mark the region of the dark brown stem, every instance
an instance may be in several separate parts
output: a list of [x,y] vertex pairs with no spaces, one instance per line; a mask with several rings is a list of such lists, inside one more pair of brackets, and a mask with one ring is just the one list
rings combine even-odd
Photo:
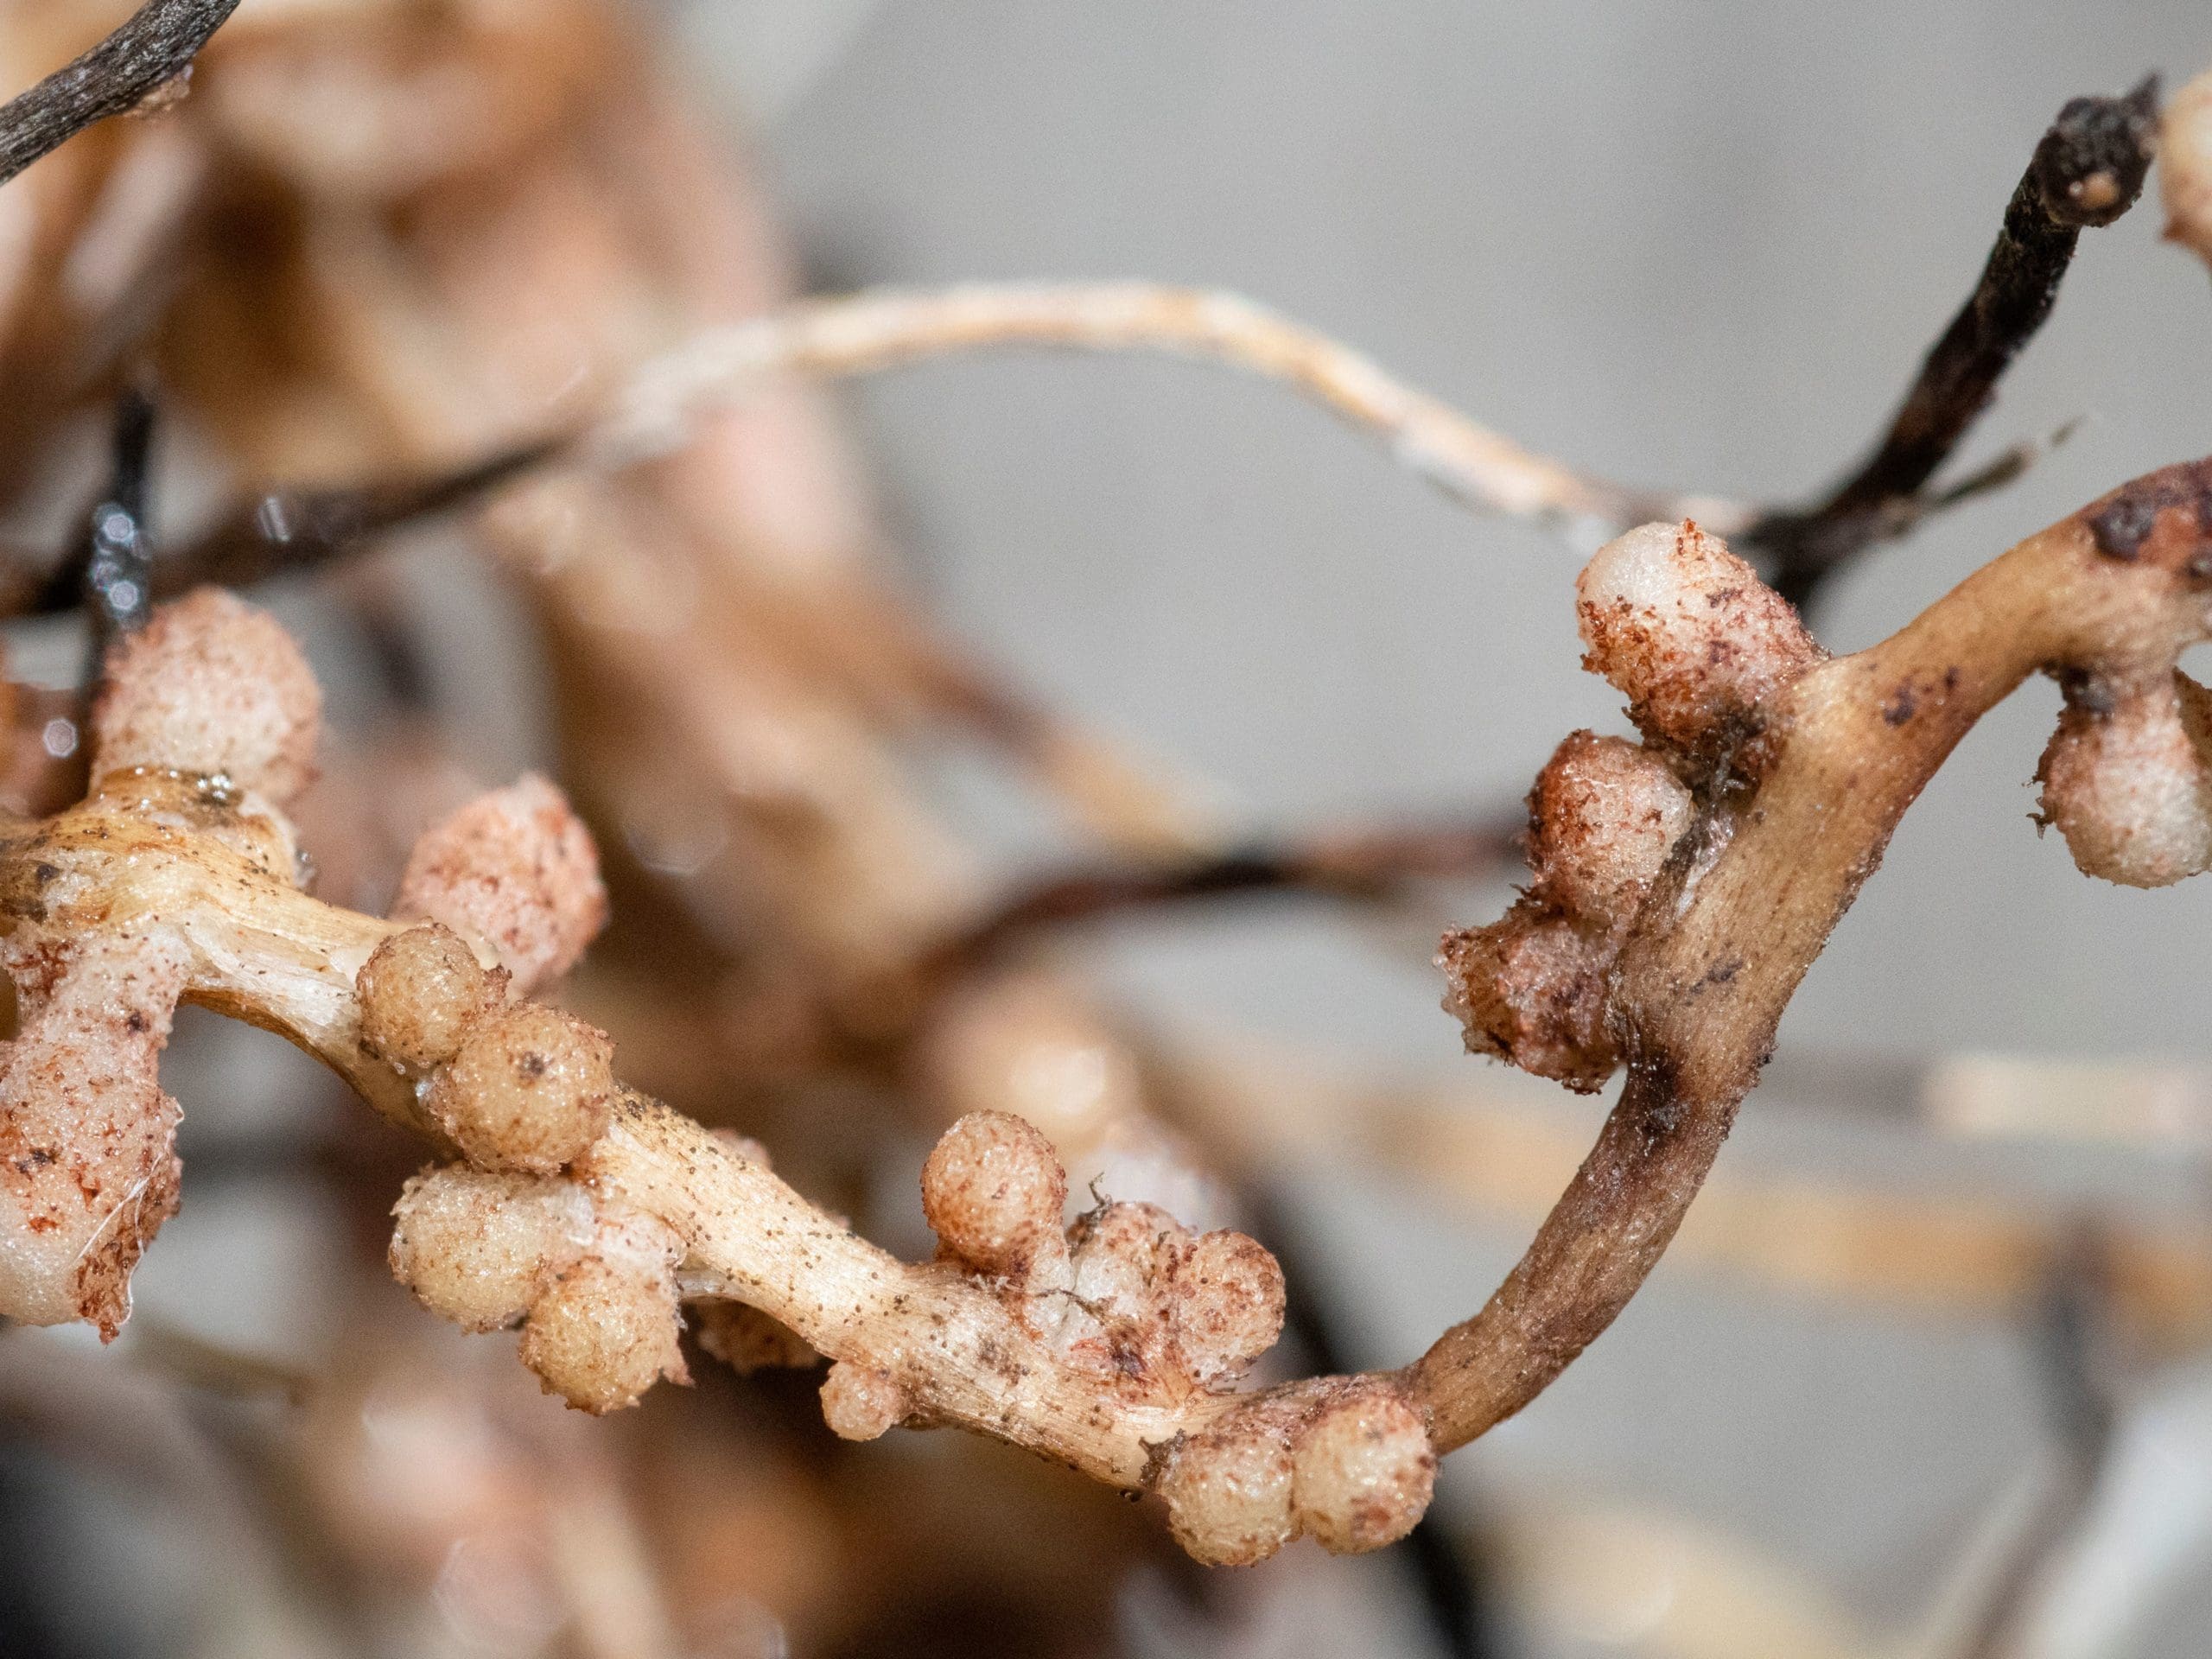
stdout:
[[[480,505],[499,488],[543,464],[563,447],[561,441],[550,440],[516,446],[452,473],[321,490],[273,490],[254,495],[232,506],[190,543],[163,551],[151,561],[147,573],[152,601],[162,602],[207,584],[242,588],[286,575],[316,571],[391,533],[424,525],[441,516]],[[84,602],[86,567],[82,554],[55,563],[18,552],[0,562],[0,617],[66,614]],[[48,565],[44,574],[32,574],[40,563]]]
[[195,54],[235,9],[239,0],[150,0],[101,43],[0,108],[0,185],[86,127],[138,106],[148,96],[189,71]]
[[2081,98],[2069,103],[2043,137],[2008,206],[1998,238],[1974,289],[1927,355],[1911,388],[1868,459],[1821,502],[1808,509],[1769,513],[1745,531],[1741,541],[1769,555],[1774,586],[1802,609],[1830,574],[1876,542],[1891,538],[1923,514],[1924,487],[1992,400],[2001,375],[2049,316],[2082,227],[2107,226],[2125,213],[2140,194],[2152,156],[2157,126],[2158,79],[2154,74],[2122,98]]
[[1446,1332],[1404,1374],[1410,1391],[1431,1413],[1431,1438],[1440,1454],[1474,1440],[1535,1398],[1605,1328],[1641,1285],[1671,1240],[1732,1125],[1741,1093],[1691,1096],[1680,1090],[1670,1068],[1649,1065],[1635,1069],[1591,1153],[1512,1272],[1476,1316]]
[[[448,474],[324,490],[275,490],[258,494],[232,508],[191,543],[157,561],[153,573],[155,598],[165,601],[207,583],[240,588],[287,575],[316,569],[385,534],[481,505],[499,489],[543,464],[565,447],[560,439],[518,444]],[[67,608],[60,595],[50,594],[51,608]]]

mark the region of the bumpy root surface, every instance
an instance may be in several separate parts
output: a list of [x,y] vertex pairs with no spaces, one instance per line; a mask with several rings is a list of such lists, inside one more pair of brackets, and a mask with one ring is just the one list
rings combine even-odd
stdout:
[[1332,1551],[1372,1549],[1404,1535],[1430,1501],[1437,1458],[1518,1409],[1606,1325],[1665,1247],[1750,1087],[1787,999],[1920,788],[1976,717],[2038,669],[2059,676],[2069,703],[2043,766],[2045,807],[2085,870],[2145,886],[2212,864],[2212,696],[2174,671],[2179,652],[2212,634],[2212,461],[2148,474],[2018,547],[1888,643],[1830,662],[1747,566],[1693,524],[1643,526],[1598,552],[1578,588],[1587,663],[1624,692],[1643,741],[1573,734],[1530,794],[1530,888],[1500,922],[1447,938],[1441,956],[1470,1046],[1588,1090],[1631,1057],[1630,1084],[1571,1188],[1493,1300],[1404,1371],[1228,1392],[1280,1334],[1285,1289],[1274,1256],[1241,1233],[1196,1233],[1156,1205],[1104,1200],[1070,1219],[1067,1174],[1045,1134],[1007,1112],[970,1112],[944,1134],[921,1175],[938,1259],[899,1263],[778,1180],[756,1144],[708,1131],[617,1084],[604,1034],[522,995],[575,960],[606,909],[589,836],[551,785],[531,779],[474,803],[425,836],[410,863],[395,922],[341,912],[299,893],[280,799],[311,766],[316,698],[303,663],[265,617],[218,595],[195,595],[117,652],[87,802],[54,819],[10,829],[0,889],[22,1031],[0,1051],[0,1314],[119,1325],[137,1255],[176,1199],[175,1105],[159,1090],[157,1056],[181,996],[283,1030],[341,1071],[373,1104],[460,1155],[410,1181],[396,1206],[391,1266],[425,1304],[472,1332],[518,1327],[521,1356],[550,1391],[593,1413],[628,1406],[660,1380],[685,1381],[683,1303],[699,1304],[702,1343],[741,1367],[828,1359],[824,1421],[848,1439],[948,1424],[984,1431],[1164,1501],[1174,1534],[1201,1561],[1253,1562],[1304,1534]]

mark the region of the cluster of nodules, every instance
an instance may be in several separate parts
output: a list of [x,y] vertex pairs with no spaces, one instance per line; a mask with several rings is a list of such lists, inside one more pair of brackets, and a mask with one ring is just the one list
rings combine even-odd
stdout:
[[[1066,1226],[1067,1179],[1049,1141],[1020,1117],[985,1110],[963,1116],[941,1139],[924,1166],[925,1214],[941,1241],[941,1259],[996,1294],[1011,1316],[1113,1405],[1147,1405],[1192,1414],[1204,1427],[1175,1440],[1156,1475],[1177,1537],[1197,1559],[1218,1565],[1256,1561],[1305,1532],[1336,1551],[1374,1548],[1402,1536],[1426,1510],[1435,1462],[1421,1417],[1388,1381],[1331,1379],[1249,1396],[1217,1411],[1216,1395],[1274,1344],[1284,1317],[1284,1281],[1274,1257],[1253,1238],[1229,1230],[1194,1233],[1153,1205],[1103,1201]],[[846,1360],[833,1367],[823,1391],[825,1416],[842,1435],[870,1439],[916,1410],[893,1370]]]
[[1199,1433],[1184,1438],[1169,1452],[1157,1483],[1175,1538],[1194,1559],[1209,1565],[1245,1565],[1264,1560],[1302,1534],[1335,1554],[1357,1553],[1382,1548],[1404,1536],[1424,1516],[1433,1495],[1437,1460],[1422,1415],[1392,1377],[1372,1376],[1313,1379],[1254,1395]]
[[[1775,694],[1823,658],[1791,607],[1719,539],[1687,523],[1644,524],[1600,549],[1580,576],[1576,600],[1586,664],[1627,696],[1641,742],[1579,731],[1567,739],[1541,772],[1529,798],[1529,887],[1499,923],[1446,935],[1438,959],[1451,983],[1445,1005],[1465,1022],[1468,1046],[1586,1092],[1601,1087],[1621,1058],[1611,1000],[1614,966],[1649,898],[1678,858],[1675,875],[1687,881],[1721,848],[1730,792],[1753,785],[1774,758],[1760,712]],[[1683,845],[1693,823],[1702,823],[1698,845]],[[1698,813],[1700,797],[1719,810]]]
[[1071,1367],[1110,1382],[1128,1399],[1172,1404],[1236,1377],[1274,1344],[1285,1310],[1283,1277],[1272,1255],[1250,1236],[1226,1230],[1196,1234],[1157,1205],[1103,1201],[1066,1225],[1067,1177],[1050,1141],[1026,1119],[988,1109],[963,1116],[943,1135],[924,1165],[921,1185],[924,1214],[940,1241],[940,1257],[1002,1297],[1013,1315]]
[[520,1356],[547,1388],[580,1408],[600,1413],[630,1405],[662,1377],[683,1376],[676,1267],[683,1251],[677,1236],[658,1218],[597,1197],[569,1173],[608,1127],[617,1093],[608,1039],[572,1014],[509,997],[505,971],[485,969],[459,935],[431,922],[388,937],[357,976],[362,1047],[415,1078],[423,1114],[462,1154],[467,1162],[429,1169],[409,1183],[397,1205],[391,1256],[394,1271],[427,1306],[471,1332],[522,1325]]
[[[273,882],[294,884],[301,872],[283,804],[314,778],[321,696],[307,661],[280,623],[225,592],[209,588],[168,607],[111,652],[92,722],[94,786],[86,802],[27,844],[9,870],[4,965],[19,992],[19,1035],[0,1046],[0,1314],[38,1324],[86,1319],[113,1337],[129,1311],[129,1279],[143,1249],[176,1205],[181,1172],[173,1146],[181,1110],[159,1085],[159,1058],[178,1000],[207,964],[185,917],[164,906],[124,906],[111,919],[101,894],[85,891],[68,847],[144,848],[151,882],[163,857],[195,858],[194,842],[219,842]],[[577,1027],[547,1011],[505,1007],[505,977],[485,974],[454,936],[426,931],[381,956],[393,1064],[442,1073],[428,1084],[426,1109],[489,1170],[526,1171],[543,1166],[551,1128],[493,1074],[501,1056],[550,1068],[549,1099],[565,1078],[605,1073],[605,1055]],[[422,837],[403,877],[397,914],[450,923],[486,941],[524,988],[572,964],[603,918],[606,902],[588,835],[556,789],[528,778],[470,804]],[[494,1122],[463,1102],[505,1102],[512,1122]],[[235,901],[250,904],[251,877]]]

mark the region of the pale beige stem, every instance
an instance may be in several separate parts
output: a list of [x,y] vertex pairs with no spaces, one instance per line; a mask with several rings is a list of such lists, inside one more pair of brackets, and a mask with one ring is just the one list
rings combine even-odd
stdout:
[[[1167,1406],[1132,1400],[1069,1364],[998,1298],[958,1271],[899,1262],[687,1118],[642,1096],[628,1095],[584,1171],[596,1191],[664,1219],[689,1249],[685,1280],[707,1293],[733,1295],[783,1320],[826,1357],[898,1371],[915,1421],[968,1427],[1027,1447],[1118,1487],[1141,1486],[1157,1449],[1214,1420],[1231,1400],[1198,1391]],[[106,807],[98,801],[44,824],[16,826],[0,850],[0,913],[21,919],[35,906],[42,925],[95,935],[168,929],[188,948],[187,999],[279,1033],[330,1065],[391,1118],[435,1137],[400,1073],[362,1048],[354,979],[374,948],[402,926],[311,899],[215,840]]]
[[726,404],[775,374],[846,377],[927,359],[993,348],[1044,347],[1096,352],[1152,351],[1215,361],[1282,384],[1384,442],[1395,459],[1461,501],[1479,509],[1621,528],[1649,518],[1690,516],[1726,534],[1751,521],[1751,509],[1721,499],[1643,493],[1592,478],[1532,452],[1395,378],[1364,355],[1236,295],[1135,282],[1059,284],[973,283],[937,290],[880,289],[811,302],[696,337],[633,376],[608,412],[583,435],[588,454],[613,465],[671,452],[685,442],[700,413]]

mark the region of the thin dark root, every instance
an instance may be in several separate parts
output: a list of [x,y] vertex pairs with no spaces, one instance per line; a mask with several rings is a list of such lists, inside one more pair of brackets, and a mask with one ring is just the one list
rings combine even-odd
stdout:
[[230,511],[199,539],[161,561],[155,575],[155,598],[168,599],[202,585],[247,586],[290,573],[313,570],[385,535],[480,505],[501,486],[549,462],[566,448],[565,440],[546,439],[513,446],[450,474],[323,491],[272,491],[256,496]]
[[2009,456],[1974,480],[1929,497],[1925,487],[1991,401],[2004,372],[2048,318],[2083,227],[2107,225],[2122,215],[2140,194],[2154,151],[2159,85],[2154,74],[2121,98],[2080,98],[2069,103],[2041,139],[2010,202],[1996,241],[1974,290],[1925,358],[1914,383],[1868,459],[1816,506],[1764,515],[1739,537],[1744,547],[1765,554],[1774,586],[1802,610],[1830,576],[1875,543],[1895,537],[1930,509],[2007,480],[2019,470]]
[[165,86],[189,73],[194,56],[238,6],[238,0],[150,0],[96,48],[0,107],[0,185],[4,183],[88,126],[135,108]]
[[[194,541],[154,558],[148,575],[150,601],[159,603],[209,584],[241,588],[288,575],[315,572],[374,543],[379,538],[484,503],[501,486],[550,462],[566,448],[565,439],[545,439],[516,446],[448,474],[327,490],[274,490],[252,496],[229,509]],[[0,617],[60,615],[74,610],[86,596],[83,555],[65,560],[41,577],[28,575],[33,556],[15,553],[0,564]]]
[[1402,896],[1414,881],[1480,875],[1510,861],[1517,850],[1525,815],[1516,809],[1483,818],[1431,825],[1394,825],[1363,831],[1254,845],[1178,863],[1076,870],[1044,879],[1014,894],[934,953],[933,968],[949,979],[1039,931],[1123,912],[1230,897],[1308,894],[1367,901]]
[[2118,1414],[2107,1376],[2111,1359],[2109,1267],[2096,1236],[2085,1230],[2050,1268],[2031,1338],[2048,1421],[2060,1460],[2059,1478],[1997,1573],[1960,1649],[1961,1659],[1999,1659],[2015,1651],[2021,1622],[2056,1559],[2075,1541],[2111,1452]]
[[149,492],[157,408],[150,381],[140,380],[129,385],[118,397],[112,430],[111,469],[107,490],[91,512],[82,559],[81,585],[77,582],[92,613],[94,652],[102,652],[116,638],[138,631],[151,619],[154,547],[149,520]]
[[[1278,1185],[1262,1180],[1242,1193],[1255,1236],[1264,1236],[1285,1274],[1285,1326],[1302,1351],[1308,1368],[1318,1375],[1351,1375],[1354,1358],[1341,1332],[1343,1309],[1332,1306],[1319,1288],[1325,1281],[1319,1262],[1310,1259],[1310,1231]],[[1488,1605],[1492,1595],[1480,1558],[1459,1548],[1445,1522],[1433,1512],[1425,1515],[1407,1536],[1402,1564],[1413,1580],[1429,1631],[1443,1651],[1453,1659],[1486,1659],[1494,1647]]]

